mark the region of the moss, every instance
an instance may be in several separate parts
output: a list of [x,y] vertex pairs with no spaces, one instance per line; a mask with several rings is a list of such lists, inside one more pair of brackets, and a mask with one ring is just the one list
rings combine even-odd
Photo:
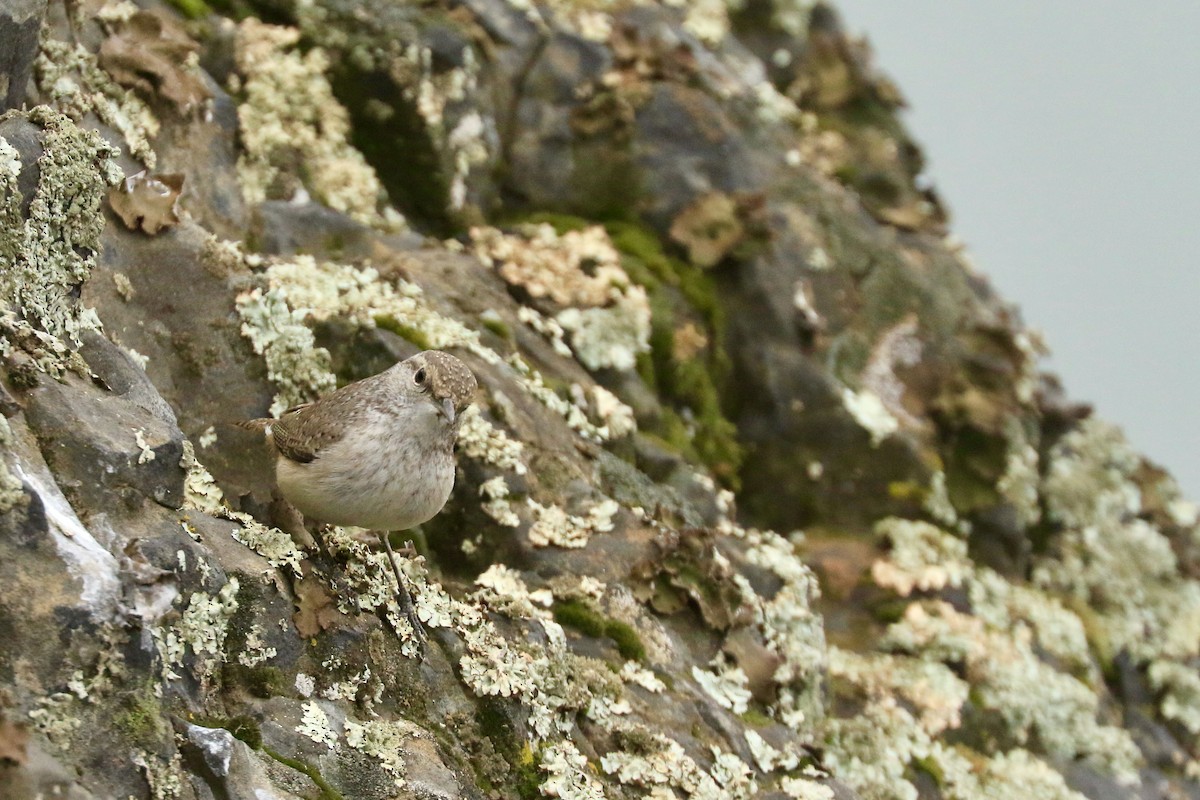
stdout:
[[755,709],[751,708],[739,715],[740,718],[749,725],[756,728],[768,727],[775,724],[775,720],[763,713]]
[[621,656],[627,660],[644,661],[646,657],[645,646],[632,626],[620,621],[603,616],[584,601],[572,599],[556,602],[553,609],[554,618],[560,624],[592,638],[607,638],[613,642]]
[[168,4],[187,18],[193,20],[201,19],[212,13],[212,8],[203,0],[167,0]]
[[514,338],[511,328],[504,322],[500,319],[495,317],[481,317],[481,321],[485,329],[490,331],[506,341],[510,341]]
[[254,718],[248,715],[240,715],[233,717],[216,717],[193,714],[188,714],[188,721],[195,725],[207,728],[224,729],[253,749],[258,750],[262,749],[262,736],[260,726]]
[[514,727],[512,720],[499,699],[493,698],[482,698],[476,708],[476,720],[483,735],[489,739],[509,769],[508,779],[519,797],[528,800],[541,797],[539,789],[541,781],[537,766],[537,759],[529,745]]
[[225,685],[239,687],[256,697],[267,698],[286,694],[286,683],[281,670],[276,667],[265,665],[249,667],[233,662],[227,662],[222,669],[222,681]]
[[605,635],[605,621],[603,617],[582,601],[573,599],[567,599],[555,603],[553,610],[555,621],[564,627],[568,627],[590,637],[599,638]]
[[[638,360],[638,373],[672,406],[645,427],[687,456],[699,459],[711,469],[725,485],[736,489],[743,454],[737,439],[737,428],[725,415],[722,389],[732,370],[723,343],[726,323],[714,279],[702,270],[668,254],[655,233],[643,225],[626,222],[608,222],[605,226],[614,245],[623,255],[622,265],[631,278],[646,288],[652,309],[651,354]],[[702,327],[709,343],[696,358],[680,359],[676,357],[675,339],[677,328],[688,320]],[[681,410],[687,409],[693,419],[685,422]]]
[[427,350],[432,348],[430,341],[422,331],[402,323],[389,315],[380,315],[375,317],[375,322],[378,327],[393,333],[418,347],[422,350]]
[[605,633],[616,645],[619,653],[627,660],[642,662],[646,661],[646,652],[645,647],[640,638],[632,626],[620,621],[609,619],[605,627]]
[[154,748],[161,739],[162,727],[162,710],[160,701],[148,687],[146,690],[123,698],[120,711],[114,716],[113,722],[119,732],[127,738],[131,743],[148,750]]
[[319,800],[344,800],[343,796],[325,780],[317,768],[300,759],[289,758],[270,748],[263,746],[262,751],[275,760],[287,766],[304,774],[310,778],[320,791]]
[[[385,70],[356,70],[352,59],[342,59],[333,71],[331,81],[334,94],[349,112],[352,125],[351,141],[375,170],[388,195],[408,218],[424,224],[435,236],[451,237],[463,227],[451,211],[450,180],[427,124],[416,107],[415,103]],[[378,113],[382,107],[387,113]]]

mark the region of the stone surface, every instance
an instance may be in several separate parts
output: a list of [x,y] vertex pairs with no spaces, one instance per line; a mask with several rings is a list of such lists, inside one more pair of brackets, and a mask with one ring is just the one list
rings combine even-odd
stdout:
[[[152,6],[152,13],[201,17],[169,25],[177,52],[199,52],[153,74],[212,94],[195,109],[121,66],[122,89],[91,56],[123,29],[120,8],[55,11],[41,47],[77,58],[57,73],[44,60],[22,100],[55,105],[0,119],[0,205],[0,266],[23,265],[16,299],[55,279],[35,314],[0,308],[0,787],[3,797],[272,798],[620,798],[1156,798],[1197,797],[1200,532],[1195,505],[1087,408],[1069,402],[1039,364],[1041,343],[946,237],[945,211],[920,177],[922,157],[896,116],[902,98],[828,6],[778,0],[720,3],[469,2],[368,6],[356,0],[252,0],[226,16],[225,4]],[[481,385],[460,437],[455,490],[441,515],[391,541],[413,540],[418,557],[400,560],[428,640],[414,639],[376,536],[305,523],[275,495],[265,443],[235,423],[304,401],[428,348],[449,349],[471,366]],[[127,229],[100,198],[117,163],[126,171],[183,174],[182,221],[153,235]],[[70,225],[27,226],[61,208]],[[117,161],[87,130],[123,150]]]

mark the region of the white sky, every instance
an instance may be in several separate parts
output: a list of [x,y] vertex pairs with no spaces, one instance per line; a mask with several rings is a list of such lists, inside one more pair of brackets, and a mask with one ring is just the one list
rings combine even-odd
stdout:
[[974,259],[1005,297],[1018,303],[1027,322],[1043,331],[1054,355],[1048,365],[1062,376],[1071,398],[1094,403],[1100,415],[1121,425],[1137,449],[1171,470],[1192,500],[1200,500],[1200,79],[1200,1],[1164,0],[1146,4],[1069,1],[837,0],[849,32],[866,34],[876,49],[877,64],[897,82],[911,104],[905,121],[926,152],[930,175],[952,211],[952,230],[967,242]]

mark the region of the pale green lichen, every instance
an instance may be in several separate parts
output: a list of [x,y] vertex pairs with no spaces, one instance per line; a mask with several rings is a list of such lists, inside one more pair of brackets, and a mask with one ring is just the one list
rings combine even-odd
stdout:
[[741,588],[743,601],[751,606],[755,622],[761,631],[768,647],[780,660],[772,677],[779,687],[778,700],[769,708],[773,715],[797,732],[802,732],[823,716],[824,710],[820,687],[820,677],[826,666],[826,644],[823,620],[813,607],[820,594],[818,580],[810,568],[803,563],[791,542],[773,532],[742,529],[724,519],[724,529],[745,540],[749,547],[746,556],[747,562],[771,570],[782,582],[782,587],[768,600],[756,594],[742,575],[735,575],[734,580]]
[[963,665],[977,703],[997,716],[1012,737],[1021,745],[1034,738],[1048,754],[1061,759],[1084,758],[1111,772],[1122,782],[1136,783],[1140,753],[1126,731],[1097,721],[1101,700],[1091,688],[1069,674],[1058,671],[1038,657],[1019,627],[1016,631],[992,630],[978,618],[957,611],[942,601],[930,601],[909,605],[903,620],[890,627],[884,643],[888,648],[937,661]]
[[99,64],[95,56],[80,44],[65,42],[44,37],[34,68],[35,79],[42,94],[50,100],[54,108],[80,124],[90,112],[121,134],[130,154],[143,162],[147,169],[155,169],[156,156],[150,142],[158,133],[159,123],[147,105],[131,92],[119,86]]
[[1200,737],[1200,673],[1195,666],[1186,666],[1177,662],[1162,661],[1151,664],[1146,672],[1152,687],[1161,694],[1160,708],[1164,717],[1176,721],[1195,737]]
[[[610,368],[629,370],[635,366],[638,353],[648,352],[651,314],[645,288],[633,285],[621,264],[621,257],[603,227],[593,226],[560,234],[549,224],[525,225],[510,235],[493,228],[471,228],[473,253],[486,264],[493,267],[506,282],[556,307],[555,323],[570,335],[572,349],[580,361],[591,370]],[[525,315],[534,324],[540,323],[540,316]]]
[[[493,425],[484,418],[476,406],[471,406],[461,416],[458,443],[464,455],[512,472],[518,475],[526,474],[527,469],[522,458],[524,447],[520,441],[510,437],[501,429]],[[499,496],[499,486],[491,483],[492,500],[503,500],[508,494],[506,484],[503,493],[504,497]],[[503,524],[511,523],[511,518],[507,518]],[[497,506],[496,511],[501,511],[503,507]]]
[[230,620],[240,606],[237,597],[239,585],[237,578],[231,578],[216,596],[196,591],[190,596],[188,605],[179,621],[169,628],[152,628],[151,633],[162,662],[163,676],[166,680],[178,680],[180,676],[173,667],[182,667],[189,647],[194,656],[193,672],[202,685],[209,685],[224,656],[223,651]]
[[317,744],[323,745],[331,750],[338,744],[338,735],[332,728],[328,716],[322,707],[315,701],[310,701],[304,704],[301,722],[293,729]]
[[1105,660],[1126,649],[1139,663],[1165,659],[1180,660],[1200,656],[1200,582],[1181,576],[1175,552],[1166,536],[1142,516],[1142,494],[1133,477],[1141,462],[1118,429],[1099,420],[1088,419],[1053,447],[1042,489],[1049,518],[1065,528],[1051,543],[1051,554],[1036,561],[1032,579],[1042,589],[1059,594],[1091,610]]
[[242,319],[241,330],[256,352],[264,357],[270,379],[279,389],[269,410],[272,416],[278,417],[288,408],[317,399],[320,395],[336,389],[336,381],[331,369],[331,358],[328,350],[316,346],[314,334],[304,323],[306,310],[289,308],[285,289],[263,290],[256,288],[239,294],[236,300],[237,310]]
[[694,664],[691,671],[693,679],[697,682],[707,695],[720,705],[736,714],[742,714],[747,711],[752,695],[748,687],[748,678],[743,669],[720,659],[711,665],[712,670],[704,670]]
[[684,792],[693,800],[748,800],[758,790],[751,769],[737,757],[716,747],[712,747],[713,763],[712,771],[706,771],[687,754],[679,743],[662,734],[643,727],[633,729],[647,741],[645,748],[649,752],[634,752],[626,750],[616,750],[601,756],[601,768],[623,784],[652,790],[656,787],[672,787]]
[[887,408],[876,393],[866,389],[857,392],[845,387],[842,392],[843,405],[853,418],[869,433],[872,446],[877,446],[886,438],[896,433],[900,427],[899,421]]
[[351,719],[347,719],[344,724],[345,739],[348,746],[377,760],[382,768],[392,777],[394,786],[399,789],[404,787],[407,766],[401,750],[402,742],[420,733],[420,729],[411,723],[403,720],[391,721],[371,720],[361,724]]
[[603,800],[605,796],[600,782],[594,777],[589,769],[587,760],[568,739],[547,746],[542,752],[538,768],[547,774],[547,779],[539,786],[539,790],[544,796],[560,798],[564,800]]
[[482,504],[483,511],[499,524],[506,527],[519,527],[520,519],[509,500],[510,492],[506,481],[503,476],[497,476],[482,483],[479,489],[479,494],[486,499]]
[[281,189],[287,195],[276,199],[294,199],[305,192],[324,204],[367,225],[387,229],[402,229],[404,220],[387,205],[385,192],[374,170],[349,142],[350,128],[348,111],[337,101],[325,73],[330,62],[322,48],[299,50],[300,30],[265,24],[251,16],[239,23],[235,43],[235,61],[238,73],[230,89],[243,100],[238,106],[239,128],[243,154],[238,161],[239,180],[247,203],[256,204],[274,197]]
[[967,557],[967,543],[926,522],[888,518],[876,524],[875,533],[891,547],[886,557],[878,559],[872,564],[871,573],[877,585],[891,589],[901,596],[908,596],[915,589],[922,591],[933,591],[960,586],[974,567]]
[[536,547],[555,546],[570,549],[586,548],[592,534],[611,531],[613,527],[613,517],[619,510],[618,503],[608,498],[594,505],[582,516],[570,514],[555,504],[545,506],[528,497],[526,504],[533,514],[533,521],[528,533],[529,542]]
[[12,446],[12,432],[7,419],[0,414],[0,515],[27,501],[23,483],[9,468],[5,457],[6,453]]
[[182,758],[178,752],[174,752],[169,760],[165,760],[152,753],[136,750],[130,761],[140,768],[146,780],[152,800],[176,800],[183,797],[184,786],[191,784],[182,766]]
[[[95,132],[80,129],[69,118],[42,105],[26,113],[28,120],[42,128],[42,155],[38,158],[39,181],[25,217],[20,216],[20,192],[6,190],[2,216],[6,231],[0,238],[0,306],[11,309],[31,325],[54,337],[76,339],[80,330],[100,328],[94,310],[80,308],[77,289],[94,268],[105,219],[100,205],[107,187],[116,184],[123,176],[114,159],[117,152]],[[7,184],[15,181],[13,154],[9,153],[4,160]]]

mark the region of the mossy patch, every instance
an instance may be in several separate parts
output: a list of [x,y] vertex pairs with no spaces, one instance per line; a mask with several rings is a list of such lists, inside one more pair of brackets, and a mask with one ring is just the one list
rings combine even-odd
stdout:
[[529,744],[516,730],[510,716],[506,713],[501,700],[493,698],[482,698],[476,707],[476,721],[482,734],[490,740],[509,768],[508,780],[517,796],[525,800],[534,800],[541,797],[539,789],[542,780],[537,767],[538,759]]
[[304,774],[312,780],[319,790],[319,800],[344,800],[343,795],[330,785],[317,768],[305,761],[288,757],[268,747],[263,747],[262,751],[275,760],[287,766]]
[[[706,464],[724,485],[736,489],[743,456],[735,426],[725,415],[731,365],[723,345],[726,323],[714,278],[703,270],[669,254],[654,231],[639,223],[611,219],[603,224],[615,248],[622,254],[622,267],[633,281],[646,289],[652,312],[651,352],[638,355],[636,370],[649,387],[655,390],[664,404],[663,412],[653,419],[639,421],[643,431],[655,435],[686,457]],[[539,212],[524,217],[522,221],[551,225],[560,234],[580,230],[595,223],[579,217],[561,213]],[[686,356],[681,351],[681,334],[688,330],[697,341]]]
[[375,324],[380,328],[388,331],[408,341],[423,350],[431,349],[430,340],[422,331],[402,323],[389,315],[380,315],[375,318]]
[[286,694],[286,683],[281,670],[276,667],[264,665],[249,667],[237,663],[229,662],[222,667],[222,683],[227,686],[240,687],[255,697],[264,698]]
[[592,638],[607,638],[613,642],[621,656],[627,660],[644,661],[646,657],[645,647],[635,629],[626,623],[605,616],[601,614],[584,601],[573,599],[557,601],[553,608],[554,619],[560,624]]

